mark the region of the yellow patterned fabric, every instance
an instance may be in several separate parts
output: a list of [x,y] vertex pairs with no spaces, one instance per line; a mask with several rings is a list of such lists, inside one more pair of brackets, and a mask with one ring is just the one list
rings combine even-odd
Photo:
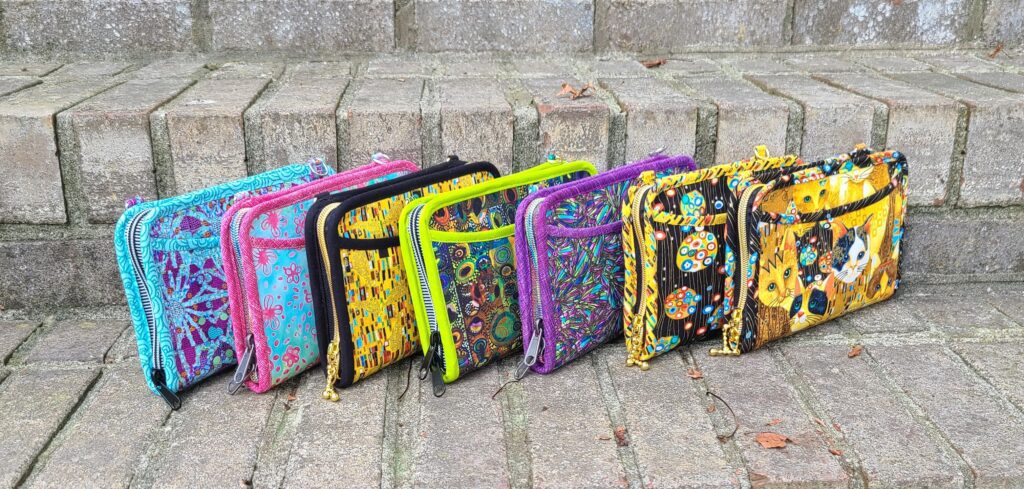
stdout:
[[[407,277],[398,247],[360,250],[342,247],[340,253],[353,350],[354,370],[353,383],[358,381],[412,354],[418,346],[418,337]],[[351,239],[374,239],[398,236],[401,232],[399,228],[399,217],[406,204],[424,195],[450,191],[492,179],[489,173],[479,172],[424,187],[359,207],[347,213],[339,224],[339,236]]]

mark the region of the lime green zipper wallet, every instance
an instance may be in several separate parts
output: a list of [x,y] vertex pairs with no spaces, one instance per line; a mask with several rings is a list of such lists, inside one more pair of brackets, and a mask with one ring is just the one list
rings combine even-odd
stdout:
[[513,237],[516,211],[521,201],[532,192],[596,174],[596,168],[589,162],[552,160],[524,171],[454,191],[422,197],[407,205],[401,215],[400,226],[405,232],[400,241],[403,262],[406,268],[420,341],[425,355],[420,370],[420,379],[431,376],[434,395],[440,397],[445,392],[445,385],[472,371],[515,352],[521,345],[521,329]]

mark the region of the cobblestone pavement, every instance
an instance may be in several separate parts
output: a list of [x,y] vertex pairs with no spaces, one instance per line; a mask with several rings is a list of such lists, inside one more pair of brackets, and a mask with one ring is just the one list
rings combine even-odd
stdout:
[[[339,404],[321,401],[322,375],[313,371],[264,395],[226,393],[227,375],[216,376],[185,395],[183,408],[173,414],[145,386],[134,354],[134,337],[122,310],[67,310],[48,318],[11,310],[0,315],[0,487],[333,487],[1024,487],[1024,283],[905,286],[895,298],[739,358],[709,358],[711,342],[681,348],[656,359],[647,373],[624,365],[624,349],[618,341],[551,375],[531,375],[490,398],[511,373],[515,358],[451,384],[441,399],[414,378],[405,396],[406,365],[396,366],[342,392]],[[787,436],[786,448],[765,449],[756,441],[763,431]],[[860,355],[850,356],[855,344],[863,347]]]

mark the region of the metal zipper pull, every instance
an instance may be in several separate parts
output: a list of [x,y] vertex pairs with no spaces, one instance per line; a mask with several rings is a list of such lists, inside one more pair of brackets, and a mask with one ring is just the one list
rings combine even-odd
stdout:
[[310,158],[307,162],[310,172],[315,176],[320,177],[327,176],[328,170],[325,164],[322,159],[318,158]]
[[338,369],[340,342],[335,340],[329,344],[326,357],[327,367],[327,376],[325,389],[322,393],[322,398],[332,402],[336,402],[341,398],[335,389],[335,384],[339,376]]
[[738,309],[733,312],[731,320],[724,326],[722,332],[723,344],[722,349],[714,348],[709,351],[709,355],[714,356],[736,356],[740,355],[739,345],[740,339],[740,332],[742,328],[742,314]]
[[151,379],[155,385],[159,394],[172,410],[178,410],[181,406],[181,399],[167,387],[164,371],[161,369],[151,370]]
[[440,343],[440,334],[437,330],[431,333],[430,342],[430,346],[428,349],[428,369],[430,373],[433,395],[440,398],[445,392],[446,386],[443,380],[443,375],[442,368],[443,360],[441,357],[439,345]]
[[517,366],[514,376],[516,380],[521,380],[526,374],[529,368],[535,365],[541,346],[543,338],[542,329],[542,325],[543,321],[538,321],[522,360]]
[[229,381],[227,390],[229,394],[235,394],[239,389],[249,375],[250,370],[254,367],[253,361],[254,355],[254,337],[251,333],[246,336],[246,349],[236,368],[231,381]]

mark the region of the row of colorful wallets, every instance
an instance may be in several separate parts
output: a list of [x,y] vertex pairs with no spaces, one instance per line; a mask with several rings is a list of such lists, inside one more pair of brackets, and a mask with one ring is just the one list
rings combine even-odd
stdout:
[[736,355],[891,296],[899,285],[899,262],[906,210],[907,164],[902,153],[864,149],[808,163],[794,156],[770,157],[761,146],[749,160],[697,170],[691,157],[657,155],[599,174],[590,162],[551,159],[537,166],[504,177],[488,162],[467,163],[456,158],[421,170],[414,163],[378,156],[368,165],[338,173],[318,161],[294,165],[178,197],[150,202],[132,199],[115,230],[115,248],[147,383],[175,409],[180,405],[179,392],[235,364],[228,390],[266,391],[319,363],[325,377],[324,399],[338,400],[338,391],[420,351],[420,378],[430,377],[434,395],[443,395],[446,385],[486,365],[525,350],[514,376],[551,372],[622,334],[625,338],[628,364],[647,369],[649,360],[681,344],[719,337],[723,343],[711,354]]

